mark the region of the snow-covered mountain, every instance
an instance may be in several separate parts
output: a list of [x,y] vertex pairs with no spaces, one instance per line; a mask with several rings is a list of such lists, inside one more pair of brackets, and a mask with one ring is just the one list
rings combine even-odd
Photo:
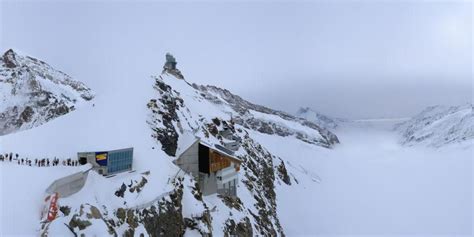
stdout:
[[[77,152],[134,147],[134,173],[118,175],[108,179],[90,171],[87,180],[81,191],[69,197],[60,198],[58,202],[61,210],[57,219],[50,223],[40,224],[36,214],[43,203],[45,189],[55,177],[66,172],[58,171],[63,167],[22,167],[29,171],[17,181],[7,180],[5,190],[16,189],[16,195],[32,197],[31,204],[22,209],[21,213],[29,213],[27,219],[14,207],[22,204],[20,200],[10,199],[6,200],[8,208],[1,214],[9,217],[10,222],[21,221],[40,233],[53,236],[82,235],[154,236],[171,235],[230,235],[249,236],[258,235],[271,236],[284,235],[285,227],[280,223],[277,199],[288,186],[317,181],[318,176],[297,166],[290,166],[281,158],[272,154],[254,136],[265,142],[259,135],[283,138],[323,150],[334,147],[338,142],[337,136],[326,129],[300,118],[251,103],[222,88],[192,84],[165,69],[160,75],[153,77],[153,84],[148,80],[136,80],[132,87],[123,88],[123,92],[131,96],[124,98],[119,91],[109,96],[104,95],[95,99],[95,106],[86,106],[37,128],[3,136],[0,154],[12,152],[19,153],[19,157],[39,158],[50,157],[75,157]],[[202,196],[192,176],[182,173],[172,162],[177,154],[183,151],[196,136],[204,142],[233,148],[235,156],[243,160],[238,183],[238,199],[218,195]],[[23,168],[8,164],[2,166],[11,176]],[[27,189],[15,186],[24,179],[36,183]],[[127,187],[122,195],[115,195],[125,183]],[[70,172],[83,171],[84,167],[72,167]],[[25,229],[19,223],[13,223],[11,228]],[[34,179],[42,174],[50,178]],[[306,160],[312,157],[299,157]]]
[[301,108],[297,110],[296,115],[297,117],[305,119],[314,123],[318,125],[319,126],[329,129],[333,129],[337,128],[338,124],[342,120],[329,117],[314,110],[309,107],[301,107]]
[[419,114],[415,116],[411,119],[403,123],[396,126],[396,130],[400,132],[402,136],[402,143],[407,145],[424,144],[430,146],[438,147],[454,143],[471,142],[474,138],[474,118],[473,105],[471,104],[460,106],[432,106],[427,108]]
[[[72,196],[58,198],[58,217],[53,222],[41,222],[39,215],[45,206],[46,188],[56,179],[78,172],[85,172],[90,166],[62,166],[44,167],[20,165],[20,160],[0,161],[0,200],[2,207],[0,214],[0,235],[13,236],[189,236],[275,236],[402,235],[408,233],[424,235],[460,235],[471,232],[472,198],[466,191],[471,189],[472,147],[445,146],[438,149],[424,146],[409,147],[399,144],[400,136],[391,128],[401,120],[375,119],[343,122],[335,129],[337,136],[314,123],[246,101],[224,89],[191,84],[192,75],[183,76],[179,70],[173,68],[151,78],[137,77],[127,86],[115,85],[114,90],[101,92],[94,100],[95,107],[87,103],[79,109],[35,128],[0,136],[0,154],[19,153],[19,159],[74,158],[80,151],[100,151],[134,147],[133,173],[125,172],[106,178],[90,170],[83,188]],[[235,150],[234,155],[242,160],[237,187],[237,198],[215,195],[203,196],[193,177],[181,171],[173,162],[197,136],[209,144],[228,146]],[[472,114],[472,110],[458,109]],[[439,118],[460,114],[453,113]],[[336,145],[340,137],[342,142]]]
[[205,98],[214,103],[227,103],[234,111],[232,117],[235,122],[240,125],[265,134],[275,134],[281,136],[294,136],[298,139],[311,144],[314,144],[328,148],[339,142],[338,138],[325,127],[311,121],[307,120],[279,111],[274,110],[263,106],[254,104],[245,100],[238,96],[233,94],[227,90],[212,86],[200,86],[193,84],[194,88],[199,90],[203,93]]
[[10,49],[6,51],[0,59],[0,135],[6,134],[35,127],[55,118],[65,114],[73,110],[82,102],[90,100],[94,97],[91,90],[81,82],[73,80],[70,76],[60,71],[55,69],[46,63],[33,57],[27,56]]

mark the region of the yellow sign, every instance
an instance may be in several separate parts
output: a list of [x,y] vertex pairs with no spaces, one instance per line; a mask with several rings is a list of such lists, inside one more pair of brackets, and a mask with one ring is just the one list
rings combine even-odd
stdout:
[[100,153],[102,154],[97,154],[96,156],[96,160],[99,161],[108,159],[107,158],[107,153]]

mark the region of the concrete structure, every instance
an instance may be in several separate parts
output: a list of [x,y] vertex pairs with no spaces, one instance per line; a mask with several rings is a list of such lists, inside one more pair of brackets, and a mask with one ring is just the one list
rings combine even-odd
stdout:
[[93,166],[92,169],[105,176],[110,175],[121,172],[128,171],[132,170],[133,158],[133,148],[122,149],[109,151],[89,152],[78,152],[78,159],[80,164],[85,164],[89,163]]
[[76,193],[82,189],[87,179],[89,169],[88,171],[80,172],[76,173],[59,179],[55,181],[46,189],[46,193],[51,194],[58,193],[60,198],[68,197],[75,193]]
[[198,139],[187,148],[187,149],[182,152],[174,162],[177,165],[186,172],[191,174],[198,182],[203,195],[208,195],[216,193],[233,196],[237,196],[237,191],[236,186],[238,182],[238,173],[242,162],[239,158],[235,157],[231,151],[219,145],[211,145],[203,142]]

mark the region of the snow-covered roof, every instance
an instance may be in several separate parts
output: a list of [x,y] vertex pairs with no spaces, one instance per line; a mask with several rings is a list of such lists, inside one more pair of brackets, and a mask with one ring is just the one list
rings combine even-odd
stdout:
[[234,155],[234,152],[233,152],[226,148],[218,144],[212,144],[202,141],[200,141],[200,144],[205,146],[221,154],[234,160],[239,163],[242,163],[242,160]]
[[130,148],[124,148],[112,150],[102,150],[98,151],[100,150],[94,151],[78,152],[79,153],[89,153],[102,152],[106,152],[111,153],[120,152],[124,151],[133,150],[133,147],[128,147]]
[[239,163],[243,163],[241,159],[234,155],[234,154],[235,153],[219,144],[213,144],[209,142],[201,140],[199,137],[194,137],[194,139],[190,140],[191,139],[186,139],[185,146],[181,146],[183,148],[178,150],[175,156],[178,158],[184,153],[188,150],[196,143],[198,143],[211,149],[234,160]]

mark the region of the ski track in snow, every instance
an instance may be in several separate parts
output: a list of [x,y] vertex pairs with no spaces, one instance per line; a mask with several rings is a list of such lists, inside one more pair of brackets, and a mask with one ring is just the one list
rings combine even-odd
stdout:
[[[450,146],[438,149],[423,147],[404,147],[398,144],[398,135],[392,129],[397,120],[369,120],[342,124],[336,131],[341,141],[333,150],[329,150],[305,144],[290,138],[274,137],[254,132],[252,135],[272,152],[287,161],[287,169],[297,178],[300,185],[278,186],[278,210],[280,219],[288,236],[341,235],[443,235],[447,236],[460,235],[471,235],[472,219],[472,167],[473,147],[468,144]],[[320,177],[320,182],[314,182],[314,174]]]

